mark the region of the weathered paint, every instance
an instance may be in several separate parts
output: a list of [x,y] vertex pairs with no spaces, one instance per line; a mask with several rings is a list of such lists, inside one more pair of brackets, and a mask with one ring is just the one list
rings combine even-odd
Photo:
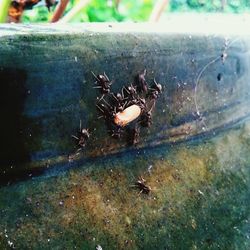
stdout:
[[[237,35],[220,33],[206,35],[202,32],[164,31],[151,33],[147,31],[143,32],[140,25],[121,31],[117,28],[101,25],[87,25],[85,29],[78,26],[53,27],[43,26],[1,26],[0,49],[1,110],[5,117],[1,124],[0,158],[1,172],[5,173],[4,180],[13,175],[29,175],[35,169],[39,171],[58,165],[70,167],[68,155],[74,156],[76,149],[71,136],[78,131],[80,119],[84,128],[89,128],[91,136],[82,154],[72,158],[80,165],[82,160],[131,150],[125,140],[116,140],[110,137],[103,119],[97,119],[98,113],[95,107],[95,101],[100,92],[93,88],[95,80],[91,72],[100,73],[106,72],[112,82],[112,89],[119,92],[124,85],[130,84],[137,73],[147,68],[146,81],[152,85],[154,78],[163,86],[163,92],[159,99],[153,112],[153,123],[150,129],[141,130],[141,139],[137,146],[141,148],[182,141],[202,135],[206,136],[224,130],[249,116],[249,98],[250,78],[248,50],[249,52],[250,36],[246,34]],[[220,58],[223,53],[228,55],[225,59]]]
[[[250,174],[249,73],[249,36],[244,34],[237,36],[230,34],[209,35],[180,32],[165,32],[155,33],[136,31],[129,33],[114,31],[89,29],[81,31],[77,28],[67,32],[63,29],[39,26],[39,34],[31,35],[35,28],[23,26],[12,26],[13,32],[2,29],[0,53],[1,107],[5,118],[1,124],[1,178],[6,179],[11,171],[16,174],[36,168],[48,170],[38,178],[28,172],[29,180],[0,187],[0,248],[33,249],[94,249],[98,245],[105,249],[249,249]],[[93,88],[92,71],[101,73],[105,71],[114,82],[112,86],[117,92],[125,84],[130,83],[135,74],[147,67],[147,82],[155,79],[163,85],[163,92],[153,114],[153,127],[142,131],[140,145],[129,148],[124,141],[111,140],[102,121],[98,120],[94,104],[97,93]],[[73,152],[71,137],[79,128],[80,118],[84,127],[93,128],[91,140],[83,153],[69,162],[68,155]],[[142,194],[133,185],[141,175],[152,189],[148,195]]]
[[[249,249],[249,194],[250,172],[249,166],[250,160],[249,152],[250,148],[250,125],[248,121],[215,137],[208,139],[190,141],[171,147],[159,147],[132,152],[128,152],[118,157],[108,157],[82,167],[64,172],[59,171],[55,176],[37,178],[0,189],[0,245],[3,249],[8,246],[8,241],[12,242],[17,249],[53,249],[62,247],[68,249],[94,249],[99,244],[104,249],[206,249],[210,248],[233,249]],[[135,189],[133,185],[139,176],[143,176],[152,189],[149,195],[142,194],[138,195],[139,190]]]

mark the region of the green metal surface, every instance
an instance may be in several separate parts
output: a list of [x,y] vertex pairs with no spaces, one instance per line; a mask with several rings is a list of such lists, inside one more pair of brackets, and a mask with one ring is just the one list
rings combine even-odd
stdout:
[[[107,158],[68,171],[52,177],[42,177],[0,189],[0,209],[1,213],[0,234],[1,249],[6,249],[11,241],[16,249],[95,249],[96,245],[101,245],[103,249],[249,249],[250,245],[249,236],[249,193],[250,173],[249,142],[250,124],[246,123],[212,139],[180,144],[173,147],[163,147],[122,154],[116,157]],[[143,176],[152,189],[150,195],[138,194],[139,190],[132,187],[139,176]]]
[[138,147],[141,148],[186,140],[203,134],[207,135],[224,129],[249,116],[249,61],[248,52],[250,35],[207,35],[183,32],[142,32],[139,26],[131,30],[120,31],[107,25],[98,29],[94,25],[83,30],[78,27],[59,28],[46,26],[8,26],[9,30],[3,25],[0,50],[1,112],[5,118],[1,125],[0,161],[2,169],[7,176],[18,175],[36,169],[45,169],[56,164],[68,165],[68,156],[74,154],[75,150],[71,137],[79,128],[80,119],[84,128],[90,128],[91,137],[80,159],[87,159],[128,150],[126,141],[112,139],[108,134],[104,121],[99,118],[95,105],[99,92],[92,88],[95,81],[91,72],[98,74],[105,71],[113,83],[113,91],[120,91],[122,87],[132,82],[137,73],[147,68],[147,81],[151,83],[154,78],[163,85],[164,90],[153,113],[153,124],[150,129],[143,129]]

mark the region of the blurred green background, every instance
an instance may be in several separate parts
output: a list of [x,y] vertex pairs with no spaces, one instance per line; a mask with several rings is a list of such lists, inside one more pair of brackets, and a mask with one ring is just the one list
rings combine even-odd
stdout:
[[[103,22],[107,21],[109,22],[118,21],[118,22],[125,21],[135,21],[133,22],[147,21],[157,1],[158,0],[91,0],[75,17],[69,21],[74,22]],[[170,0],[166,5],[163,16],[169,13],[184,12],[194,12],[227,13],[250,13],[250,0],[212,0],[208,1],[204,0]],[[48,22],[51,18],[56,7],[55,6],[51,7],[50,13],[43,2],[41,2],[30,10],[25,10],[22,16],[21,22],[27,23],[34,22]],[[68,12],[82,0],[70,0],[65,12],[64,15]]]

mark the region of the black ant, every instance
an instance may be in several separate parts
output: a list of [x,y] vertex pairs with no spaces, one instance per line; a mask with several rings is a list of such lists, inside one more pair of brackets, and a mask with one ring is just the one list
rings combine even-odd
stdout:
[[150,127],[152,124],[152,112],[150,111],[146,112],[142,115],[142,117],[140,121],[141,126],[146,127]]
[[153,100],[151,101],[152,105],[151,103],[151,108],[148,108],[149,105],[146,106],[148,107],[145,107],[144,111],[141,116],[141,118],[139,122],[142,125],[140,126],[146,127],[150,127],[152,124],[152,111],[155,106],[155,100]]
[[[100,75],[96,76],[93,74],[96,78],[99,85],[98,87],[102,89],[103,94],[101,98],[97,98],[96,106],[99,111],[104,119],[106,123],[108,130],[112,137],[121,138],[125,131],[128,136],[127,140],[130,145],[136,145],[139,141],[140,131],[140,127],[150,127],[152,123],[152,111],[155,105],[157,99],[162,91],[162,85],[157,83],[155,80],[152,86],[148,87],[145,77],[146,73],[146,68],[143,72],[138,74],[135,79],[135,85],[133,84],[123,87],[120,93],[112,93],[110,90],[111,84],[104,72],[104,76]],[[104,99],[105,92],[107,94]],[[127,127],[127,129],[123,128]]]
[[105,119],[108,130],[111,136],[115,138],[121,138],[124,131],[122,127],[114,123],[114,119],[117,113],[117,107],[115,106],[111,106],[103,97],[96,105],[97,109],[100,111],[101,115],[99,118],[103,117]]
[[137,97],[139,98],[134,99],[132,102],[132,103],[137,105],[141,108],[142,112],[145,110],[146,106],[146,102],[145,98]]
[[133,86],[133,84],[130,84],[128,87],[124,87],[124,89],[127,93],[126,97],[127,96],[130,100],[131,99],[135,98],[137,94],[136,88],[137,87]]
[[139,127],[136,125],[133,129],[129,129],[128,132],[128,145],[135,145],[139,143],[140,135],[140,127]]
[[79,148],[84,148],[86,144],[86,141],[89,139],[90,135],[88,131],[88,129],[82,129],[81,126],[81,119],[80,121],[80,128],[78,132],[78,136],[72,135],[73,138],[77,140],[77,146],[81,147]]
[[114,119],[116,112],[117,114],[116,106],[110,106],[112,105],[108,103],[104,98],[100,98],[99,100],[98,98],[98,101],[96,105],[97,109],[101,112],[102,115],[97,118],[105,117],[104,118],[105,120],[109,120],[110,121]]
[[105,71],[102,76],[101,74],[96,76],[92,71],[93,76],[95,77],[97,86],[96,86],[92,88],[97,88],[101,90],[102,95],[110,93],[110,88],[112,84],[109,79],[105,73]]
[[135,104],[137,105],[142,109],[140,110],[144,110],[144,109],[146,102],[145,98],[141,97],[135,92],[133,93],[135,94],[130,94],[132,95],[128,98],[127,105],[128,106],[130,106]]
[[143,93],[142,92],[146,93],[148,89],[147,83],[145,79],[146,72],[146,68],[143,72],[138,74],[135,78],[135,82],[136,88],[139,93]]
[[116,111],[120,112],[124,110],[128,103],[127,99],[129,99],[124,96],[124,87],[121,92],[122,93],[115,93],[117,94],[111,93],[111,95],[115,101],[115,105]]
[[149,194],[152,190],[152,188],[150,186],[146,185],[146,180],[141,176],[140,176],[133,186],[134,187],[139,189],[140,191],[139,190],[139,195],[143,193],[145,194]]
[[162,85],[156,82],[154,78],[154,85],[152,85],[149,89],[149,91],[148,96],[153,99],[156,100],[162,92]]
[[[97,99],[99,100],[96,105],[97,109],[103,114],[99,117],[104,117],[105,120],[114,124],[115,125],[119,126],[118,121],[122,120],[123,125],[121,126],[125,126],[129,123],[125,121],[127,118],[124,112],[126,112],[129,117],[130,117],[129,122],[135,120],[143,111],[145,107],[145,103],[146,103],[145,99],[143,98],[138,97],[128,101],[126,97],[125,98],[122,90],[122,94],[118,93],[118,94],[111,93],[108,97],[113,97],[113,102],[112,104],[112,100],[106,101],[105,98]],[[136,111],[137,113],[139,109],[139,113],[134,114]],[[125,119],[123,122],[123,118]]]

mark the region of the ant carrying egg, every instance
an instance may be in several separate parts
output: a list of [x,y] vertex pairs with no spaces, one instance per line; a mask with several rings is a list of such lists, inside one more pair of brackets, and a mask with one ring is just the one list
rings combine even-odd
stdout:
[[[101,75],[96,76],[92,73],[97,81],[103,95],[99,99],[98,97],[96,105],[98,112],[102,114],[98,118],[103,118],[105,121],[109,131],[112,137],[118,138],[122,138],[125,132],[134,131],[133,135],[137,138],[131,138],[131,135],[128,135],[130,139],[129,140],[133,144],[137,144],[139,140],[139,133],[140,131],[139,126],[146,127],[150,127],[152,123],[152,117],[153,109],[155,106],[156,100],[162,92],[162,86],[154,80],[153,86],[148,87],[145,77],[146,73],[146,69],[141,73],[137,74],[134,82],[127,86],[123,86],[120,93],[115,93],[111,92],[111,83],[104,72],[104,78],[100,77]],[[123,129],[129,125],[130,129]]]

